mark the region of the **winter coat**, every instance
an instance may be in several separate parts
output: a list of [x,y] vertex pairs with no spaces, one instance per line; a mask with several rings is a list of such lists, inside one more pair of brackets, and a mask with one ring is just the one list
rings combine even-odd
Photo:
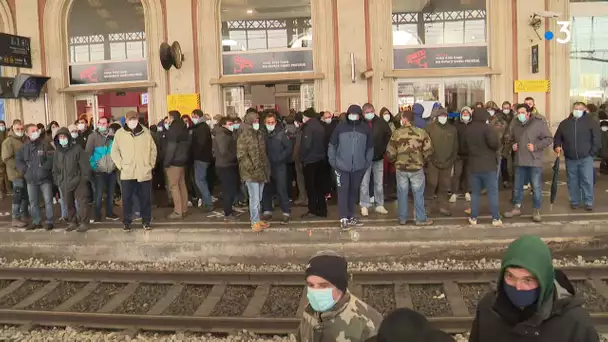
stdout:
[[263,131],[253,129],[252,124],[257,113],[248,113],[245,117],[240,127],[241,131],[237,140],[237,157],[241,179],[244,181],[267,183],[270,178],[270,167],[266,152],[266,143]]
[[[91,167],[89,163],[88,155],[75,141],[70,135],[69,130],[64,127],[58,130],[55,136],[54,141],[56,148],[53,160],[53,165],[52,172],[54,183],[63,191],[73,191],[82,183],[86,183],[90,177]],[[64,147],[60,145],[58,137],[61,134],[65,134],[68,138],[68,144]]]
[[436,121],[428,125],[427,125],[425,129],[430,137],[433,148],[433,153],[430,158],[430,162],[436,167],[440,169],[447,169],[452,167],[458,155],[459,147],[458,135],[456,127],[449,123],[443,124],[443,125]]
[[453,125],[456,127],[458,138],[458,159],[464,160],[468,159],[468,153],[466,147],[466,132],[468,127],[470,126],[471,122],[465,123],[461,119],[454,122],[456,123]]
[[[83,149],[85,149],[89,138],[93,131],[92,127],[88,126],[86,130],[82,132],[78,131],[78,136],[75,140],[76,143]],[[54,141],[53,137],[51,137],[50,141]]]
[[337,126],[338,122],[333,120],[328,124],[322,121],[321,120],[321,125],[323,126],[325,133],[325,141],[324,139],[325,145],[325,149],[327,149],[329,144],[330,139],[333,132]]
[[347,119],[345,122],[340,122],[334,131],[330,140],[328,151],[328,160],[333,169],[345,172],[353,172],[361,170],[366,170],[371,166],[374,151],[373,140],[371,130],[368,125],[359,120],[353,121]]
[[283,165],[290,161],[293,153],[293,146],[291,141],[287,135],[286,131],[278,126],[271,132],[266,132],[266,144],[268,160],[272,166]]
[[2,160],[6,166],[6,170],[7,176],[10,181],[18,180],[19,179],[23,179],[23,173],[17,168],[16,159],[16,155],[18,151],[22,149],[24,142],[25,137],[17,137],[13,131],[11,131],[6,139],[2,142],[1,155]]
[[315,312],[309,304],[305,309],[296,334],[296,342],[363,342],[377,334],[377,331],[383,318],[379,312],[347,291],[342,298],[337,302],[333,308],[326,312],[321,313]]
[[[525,236],[510,244],[502,263],[502,267],[496,290],[486,295],[478,304],[469,342],[517,342],[521,341],[550,342],[595,342],[599,341],[598,335],[588,314],[582,306],[585,302],[576,293],[574,288],[566,276],[561,272],[553,269],[551,253],[549,249],[538,237],[530,236]],[[523,268],[533,274],[540,284],[540,294],[536,303],[523,309],[514,306],[504,291],[504,272],[509,267],[516,267]]]
[[498,155],[502,155],[503,150],[504,136],[504,135],[508,128],[508,124],[503,118],[502,113],[497,112],[494,116],[490,118],[489,123],[496,133],[499,139],[500,145],[500,147],[497,153]]
[[[600,158],[604,160],[608,160],[608,130],[604,131],[600,130],[601,137],[602,141],[602,146],[598,154]],[[600,124],[602,126],[608,126],[608,121],[601,121]]]
[[166,134],[166,138],[162,140],[161,144],[163,144],[163,167],[167,168],[172,166],[183,167],[187,165],[190,158],[190,141],[189,132],[184,122],[180,119],[174,120]]
[[414,120],[413,125],[416,127],[424,129],[427,125],[427,120],[422,117],[424,113],[424,107],[423,105],[419,103],[415,103],[412,107],[412,111],[414,115]]
[[[518,149],[515,151],[514,166],[543,167],[544,150],[553,144],[553,139],[546,122],[540,118],[532,117],[524,123],[514,120],[509,140],[512,146],[517,143]],[[530,143],[534,145],[534,151],[530,152],[526,146]]]
[[384,119],[377,116],[373,116],[375,117],[370,121],[365,120],[364,123],[370,125],[371,125],[372,136],[374,152],[373,157],[373,161],[382,160],[386,152],[387,146],[389,141],[391,137],[391,130],[388,124]]
[[562,147],[563,153],[567,159],[578,160],[588,157],[595,157],[600,149],[602,145],[599,122],[586,114],[576,120],[572,114],[560,123],[554,137],[554,147]]
[[212,139],[211,130],[208,124],[204,122],[199,122],[191,128],[192,138],[192,142],[191,149],[192,159],[196,161],[200,161],[209,163],[213,161],[213,154]]
[[312,118],[305,123],[303,125],[301,129],[302,133],[299,152],[300,158],[303,164],[310,164],[325,160],[327,155],[327,147],[325,143],[325,130],[322,125],[320,119]]
[[500,146],[498,135],[492,127],[486,123],[490,116],[485,108],[476,108],[472,115],[472,121],[467,128],[465,140],[465,149],[468,153],[469,169],[469,173],[483,173],[497,170],[497,152]]
[[394,131],[387,147],[387,156],[390,162],[395,163],[395,168],[400,171],[414,172],[422,169],[432,154],[433,148],[431,141],[427,133],[424,129],[417,128],[408,122],[404,126]]
[[111,158],[119,171],[121,180],[136,180],[140,182],[148,181],[152,179],[152,170],[155,166],[157,154],[157,149],[151,134],[148,129],[139,124],[133,131],[126,125],[121,129],[116,132],[113,145],[112,144]]
[[41,137],[34,141],[27,139],[22,149],[19,150],[16,155],[16,164],[17,168],[24,176],[24,178],[28,184],[35,185],[39,185],[53,181],[52,171],[53,167],[53,158],[54,150],[52,146]]
[[[96,130],[96,131],[91,134],[87,142],[85,151],[89,157],[88,160],[92,171],[102,173],[111,173],[115,171],[116,167],[111,157],[111,153],[114,137],[109,134],[103,134]],[[55,146],[57,146],[57,139],[55,139]],[[70,140],[73,140],[70,135]],[[58,133],[62,130],[61,128]]]
[[215,158],[215,167],[222,167],[237,166],[237,145],[234,133],[221,126],[218,125],[213,128],[213,151]]

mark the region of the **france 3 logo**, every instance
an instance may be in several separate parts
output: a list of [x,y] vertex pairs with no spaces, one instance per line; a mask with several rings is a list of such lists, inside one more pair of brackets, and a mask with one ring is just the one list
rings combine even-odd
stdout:
[[556,21],[559,28],[559,36],[555,37],[555,34],[551,31],[544,32],[544,36],[547,41],[551,41],[555,38],[555,41],[560,44],[568,44],[571,40],[571,21]]

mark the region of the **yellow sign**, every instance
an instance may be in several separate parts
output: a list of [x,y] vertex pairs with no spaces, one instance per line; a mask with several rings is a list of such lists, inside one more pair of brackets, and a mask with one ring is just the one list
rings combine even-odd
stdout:
[[545,93],[550,91],[550,80],[515,80],[514,83],[514,89],[515,93],[530,92],[536,92]]
[[173,94],[171,95],[167,95],[167,103],[169,111],[173,110],[177,110],[183,115],[185,114],[190,115],[194,109],[200,109],[200,94]]

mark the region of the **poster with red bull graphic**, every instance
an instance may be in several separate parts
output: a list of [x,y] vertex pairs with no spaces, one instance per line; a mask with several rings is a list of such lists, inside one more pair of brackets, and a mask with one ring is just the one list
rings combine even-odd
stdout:
[[488,67],[488,55],[487,46],[461,46],[453,47],[449,46],[443,47],[421,47],[411,48],[401,48],[393,50],[394,58],[394,69],[424,69],[453,68]]
[[304,72],[313,70],[313,59],[312,50],[293,50],[273,51],[225,53],[222,55],[223,69],[223,75],[256,74],[284,72]]
[[99,63],[91,63],[74,65],[70,65],[70,85],[85,84],[105,83],[114,82],[123,82],[142,81],[148,79],[147,64],[147,60],[140,60],[136,61],[132,61],[112,62],[108,61]]

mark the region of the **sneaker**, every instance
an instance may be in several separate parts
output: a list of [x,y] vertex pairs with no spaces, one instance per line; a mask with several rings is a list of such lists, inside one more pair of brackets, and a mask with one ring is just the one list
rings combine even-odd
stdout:
[[384,206],[379,206],[375,208],[375,212],[381,214],[385,215],[389,213],[388,212],[385,208]]
[[594,211],[593,210],[593,206],[586,205],[585,207],[585,211],[590,212]]
[[284,225],[286,225],[290,223],[291,217],[288,215],[282,215],[282,217],[280,223]]
[[54,229],[54,227],[53,223],[46,223],[44,227],[45,229],[45,230],[49,231]]
[[503,225],[502,220],[498,219],[499,220],[493,220],[492,222],[492,226],[497,227],[499,227]]
[[151,226],[151,224],[149,223],[143,223],[143,226],[144,230],[149,231],[152,229]]
[[538,223],[542,222],[542,219],[541,214],[539,209],[535,209],[532,216],[532,220],[537,223]]
[[13,219],[11,225],[12,227],[17,228],[23,228],[27,227],[28,224],[25,222],[19,219]]
[[229,214],[231,215],[225,215],[224,218],[224,222],[234,222],[238,220],[237,217],[233,214]]
[[261,215],[260,219],[263,221],[270,221],[272,218],[272,213],[270,212],[265,212]]
[[86,223],[80,223],[80,224],[77,229],[77,232],[82,233],[86,232],[87,230],[88,232],[88,227]]
[[344,218],[340,220],[340,227],[341,231],[347,231],[351,230],[351,226],[349,224],[349,220],[345,218]]
[[350,227],[351,226],[360,227],[364,225],[363,222],[359,221],[357,218],[353,217],[354,218],[350,218],[349,222],[348,222]]
[[399,219],[399,225],[406,225],[408,224],[408,220],[405,220]]
[[123,229],[124,232],[131,232],[132,230],[132,228],[130,224],[124,224]]
[[263,230],[264,229],[268,228],[270,227],[270,223],[269,223],[265,221],[260,221],[259,223]]
[[305,220],[312,219],[318,219],[321,217],[319,216],[309,212],[307,212],[300,217]]
[[511,211],[507,212],[504,213],[504,217],[509,218],[517,217],[521,215],[521,209],[519,206],[515,206]]
[[262,227],[261,222],[257,222],[257,223],[251,225],[251,228],[253,232],[258,233],[262,231],[263,231],[264,228]]
[[528,190],[531,189],[531,186],[528,184],[524,185],[523,188],[524,190]]
[[471,208],[467,208],[464,210],[465,214],[470,215],[471,215],[471,210],[472,212]]
[[456,194],[452,194],[449,199],[450,204],[451,203],[455,203],[457,199],[457,195]]
[[58,223],[66,223],[68,222],[67,218],[63,217],[61,217],[60,219],[59,217]]
[[375,199],[372,195],[372,197],[370,197],[370,203],[373,203],[371,204],[375,203]]
[[94,218],[89,222],[93,224],[101,223],[102,219],[97,217]]
[[465,199],[468,203],[469,202],[471,201],[471,194],[467,192],[466,194],[465,192]]
[[211,205],[200,205],[199,207],[202,212],[205,213],[209,213],[213,211],[213,206]]
[[137,213],[133,219],[133,221],[141,221],[142,219],[139,213]]
[[193,205],[192,201],[188,201],[187,204],[188,207],[193,207]]
[[53,197],[53,203],[54,205],[58,204],[57,198]]
[[363,217],[367,217],[369,214],[368,208],[364,207],[361,207],[361,214]]
[[428,219],[424,221],[416,221],[416,226],[428,226],[433,225],[434,222],[432,220]]
[[170,220],[180,220],[184,218],[184,216],[185,215],[181,214],[175,212],[172,212],[171,214],[167,216],[167,219]]
[[70,232],[75,230],[79,227],[78,226],[76,223],[72,222],[71,221],[68,225],[67,229],[66,227],[66,232]]
[[199,207],[199,208],[203,206],[203,202],[202,199],[198,199],[197,203],[197,207]]
[[580,205],[578,204],[572,204],[571,202],[571,206],[570,204],[572,210],[576,210],[580,208]]
[[107,215],[106,214],[106,219],[113,220],[111,221],[116,221],[120,219],[119,216],[116,215],[112,213],[113,214]]
[[470,225],[477,225],[477,219],[471,218],[468,219]]

